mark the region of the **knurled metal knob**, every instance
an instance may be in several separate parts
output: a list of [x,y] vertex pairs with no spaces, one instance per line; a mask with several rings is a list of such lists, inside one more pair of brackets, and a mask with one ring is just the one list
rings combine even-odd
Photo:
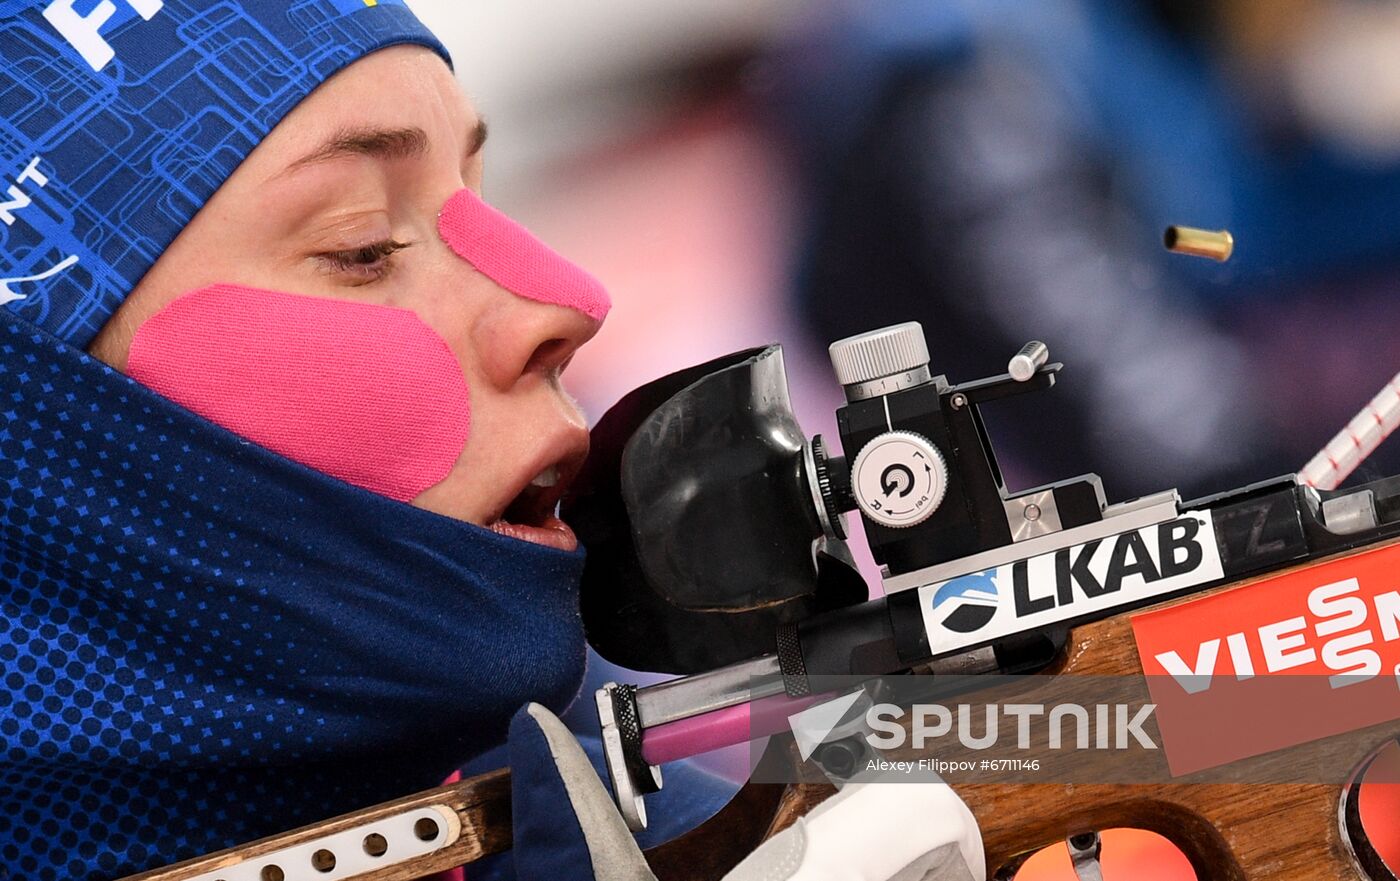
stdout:
[[919,322],[907,322],[836,341],[829,346],[829,354],[838,382],[847,389],[848,399],[855,400],[885,394],[930,380],[928,366],[930,358],[923,330]]

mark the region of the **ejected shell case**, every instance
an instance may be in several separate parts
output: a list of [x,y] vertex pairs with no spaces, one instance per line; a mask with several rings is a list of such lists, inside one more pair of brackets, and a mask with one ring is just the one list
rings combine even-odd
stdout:
[[1173,252],[1208,258],[1223,262],[1229,259],[1233,250],[1233,238],[1230,232],[1226,230],[1213,231],[1181,226],[1169,226],[1164,233],[1164,243],[1167,249]]

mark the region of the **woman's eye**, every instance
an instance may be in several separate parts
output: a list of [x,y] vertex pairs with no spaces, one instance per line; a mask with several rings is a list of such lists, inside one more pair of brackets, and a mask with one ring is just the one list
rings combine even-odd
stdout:
[[384,278],[393,267],[392,255],[412,244],[389,240],[385,240],[352,249],[321,252],[314,255],[327,272],[348,277],[354,285],[367,284]]

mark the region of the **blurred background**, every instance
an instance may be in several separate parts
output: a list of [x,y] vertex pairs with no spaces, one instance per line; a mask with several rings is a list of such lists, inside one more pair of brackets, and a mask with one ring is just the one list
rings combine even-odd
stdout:
[[[959,382],[999,372],[1023,341],[1041,338],[1067,367],[1052,392],[1012,400],[985,410],[1012,490],[1093,470],[1114,502],[1175,486],[1188,498],[1296,470],[1400,369],[1400,1],[1382,0],[757,0],[592,0],[584,5],[535,0],[413,0],[412,6],[450,45],[460,78],[492,126],[486,158],[486,197],[603,279],[616,302],[608,324],[570,369],[570,387],[593,417],[643,381],[733,350],[776,340],[785,344],[795,406],[808,433],[831,433],[840,396],[824,354],[828,341],[898,321],[921,320],[929,337],[934,371]],[[1154,835],[1120,832],[1105,838],[1106,879],[1193,878],[1182,857]],[[1233,231],[1236,256],[1223,265],[1165,253],[1160,236],[1169,223]],[[1400,798],[1388,789],[1368,800],[1393,862],[1400,863]],[[1074,878],[1063,846],[1032,859],[1021,881]],[[1400,472],[1400,442],[1391,441],[1352,480]]]

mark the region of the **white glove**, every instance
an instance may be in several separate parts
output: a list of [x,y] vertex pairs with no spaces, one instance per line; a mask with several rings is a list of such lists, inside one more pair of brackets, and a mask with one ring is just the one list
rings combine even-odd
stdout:
[[725,877],[727,881],[986,881],[983,845],[974,815],[948,784],[937,782],[885,782],[881,783],[851,783],[781,833],[763,844]]
[[[986,881],[982,841],[973,814],[947,784],[936,782],[854,782],[758,848],[725,877],[724,881],[979,881]],[[590,863],[595,881],[656,881],[603,785],[573,735],[549,710],[531,703],[518,714],[511,727],[513,779],[517,832],[517,870],[528,881],[550,877],[582,877],[583,862]],[[556,818],[542,828],[529,823],[538,814]],[[530,799],[549,802],[532,810],[521,811]],[[569,828],[582,834],[576,842]]]

